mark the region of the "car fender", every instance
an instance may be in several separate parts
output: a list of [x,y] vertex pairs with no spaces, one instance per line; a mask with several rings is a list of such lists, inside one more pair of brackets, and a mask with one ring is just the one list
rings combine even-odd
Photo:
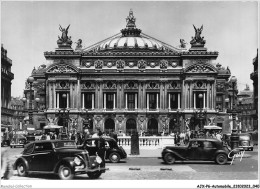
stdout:
[[108,159],[110,154],[114,152],[118,153],[120,156],[121,158],[122,156],[122,154],[120,150],[114,149],[109,149],[107,150],[106,151],[106,159]]
[[75,167],[74,158],[72,157],[66,157],[57,162],[55,166],[54,167],[54,172],[57,173],[60,166],[61,165],[66,165],[72,168],[73,171]]
[[27,160],[23,157],[19,157],[15,162],[13,165],[13,169],[16,170],[17,170],[17,165],[19,162],[23,162],[25,165],[27,170],[29,170],[29,164]]
[[174,154],[175,156],[183,160],[187,159],[186,158],[182,156],[178,153],[174,151],[169,149],[165,149],[163,152],[163,154],[170,153]]

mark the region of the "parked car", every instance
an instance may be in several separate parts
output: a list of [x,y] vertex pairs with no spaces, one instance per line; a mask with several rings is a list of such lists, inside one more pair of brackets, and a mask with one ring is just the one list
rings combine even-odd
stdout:
[[253,151],[254,143],[252,139],[252,136],[250,134],[246,133],[239,133],[239,148],[243,148],[245,150],[249,150]]
[[21,134],[15,134],[12,139],[10,145],[11,148],[19,146],[20,147],[24,147],[27,142],[27,140],[25,136]]
[[[239,140],[238,147],[243,149],[245,150],[249,150],[253,151],[254,143],[253,138],[252,140],[252,135],[248,133],[239,133],[238,136],[239,136]],[[231,134],[224,134],[223,137],[226,142],[230,145],[231,145]]]
[[42,141],[38,141],[32,142],[26,145],[22,154],[14,163],[14,169],[17,170],[19,176],[26,176],[32,172],[43,173],[50,173],[58,175],[60,179],[73,179],[76,174],[88,174],[89,178],[94,179],[99,178],[101,174],[105,172],[105,164],[100,157],[95,155],[91,156],[87,151],[83,150],[77,148],[75,141],[69,140],[47,140]]
[[[123,159],[127,158],[127,155],[124,149],[120,146],[119,146],[114,138],[106,137],[104,137],[106,145],[105,149],[106,153],[105,159],[109,159],[112,163],[116,163],[120,162],[121,159]],[[85,149],[89,152],[90,155],[95,155],[98,150],[98,149],[97,145],[100,139],[101,138],[89,138],[84,141],[82,145],[78,146],[80,147],[78,148]]]
[[177,160],[186,161],[184,160],[199,161],[214,161],[218,164],[222,165],[226,163],[228,160],[232,160],[228,157],[232,157],[234,154],[238,152],[237,150],[231,151],[231,148],[225,143],[216,139],[210,138],[198,138],[194,139],[191,139],[187,145],[183,146],[166,146],[163,150],[161,154],[162,154],[162,158],[166,164],[172,164]]
[[32,142],[36,140],[34,135],[32,134],[28,134],[26,137],[26,143],[28,143]]

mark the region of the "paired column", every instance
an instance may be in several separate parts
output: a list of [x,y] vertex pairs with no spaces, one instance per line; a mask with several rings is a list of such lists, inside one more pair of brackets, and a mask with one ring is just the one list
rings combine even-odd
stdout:
[[180,109],[180,93],[178,93],[178,109]]
[[135,93],[135,111],[137,108],[137,93]]
[[170,102],[170,92],[168,95],[168,109],[170,110],[171,109]]
[[149,110],[149,94],[147,92],[147,110]]
[[55,108],[59,108],[59,93],[57,93],[57,107]]
[[92,94],[92,111],[94,108],[94,94]]
[[158,111],[159,107],[159,95],[160,94],[156,93],[156,108]]
[[205,98],[205,91],[203,94],[203,109],[205,109],[205,101],[206,103]]
[[82,109],[85,109],[85,95],[86,94],[82,93]]
[[194,92],[194,109],[196,109],[196,94]]
[[125,108],[128,109],[128,107],[127,104],[128,106],[127,101],[127,96],[128,96],[126,92],[125,97],[126,95],[125,100]]
[[113,95],[113,110],[115,110],[115,102],[116,104],[115,92]]
[[54,99],[54,108],[56,108],[57,107],[56,102],[56,93],[55,86],[55,82],[53,82],[53,91],[52,95]]
[[106,109],[106,93],[104,93],[104,109]]
[[67,94],[67,108],[69,108],[69,94]]

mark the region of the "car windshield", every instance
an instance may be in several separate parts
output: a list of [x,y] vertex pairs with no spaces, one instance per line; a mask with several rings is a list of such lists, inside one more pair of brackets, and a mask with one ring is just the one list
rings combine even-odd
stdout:
[[56,148],[77,148],[77,146],[75,142],[73,141],[56,141],[58,142],[54,142],[55,149]]
[[250,140],[250,136],[248,135],[241,135],[239,136],[240,140]]

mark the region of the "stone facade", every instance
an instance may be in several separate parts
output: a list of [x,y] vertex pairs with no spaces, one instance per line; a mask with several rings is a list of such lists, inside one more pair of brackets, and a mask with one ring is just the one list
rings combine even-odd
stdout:
[[11,83],[14,78],[14,74],[11,71],[12,64],[12,60],[7,56],[7,50],[5,49],[4,48],[2,43],[1,48],[1,125],[4,126],[10,126],[10,128],[12,124],[12,120],[14,112],[11,108]]
[[[80,43],[74,51],[64,40],[65,47],[60,46],[53,52],[43,52],[47,63],[32,71],[32,75],[35,80],[33,87],[35,94],[40,95],[43,108],[41,114],[34,116],[34,122],[38,128],[52,120],[55,124],[62,125],[65,117],[68,129],[75,128],[80,131],[87,125],[95,131],[99,127],[102,131],[119,130],[128,133],[136,129],[140,132],[148,132],[155,134],[162,132],[170,132],[174,130],[184,131],[188,129],[194,130],[199,123],[198,119],[195,115],[195,111],[202,110],[205,114],[202,121],[204,125],[214,118],[214,123],[229,131],[229,124],[226,109],[230,105],[224,101],[228,96],[230,70],[217,63],[218,52],[210,52],[204,47],[205,41],[195,29],[195,36],[192,40],[190,49],[171,46],[145,34],[135,27],[135,18],[130,10],[126,28],[121,30],[122,33],[83,49]],[[65,35],[63,39],[69,39]]]

